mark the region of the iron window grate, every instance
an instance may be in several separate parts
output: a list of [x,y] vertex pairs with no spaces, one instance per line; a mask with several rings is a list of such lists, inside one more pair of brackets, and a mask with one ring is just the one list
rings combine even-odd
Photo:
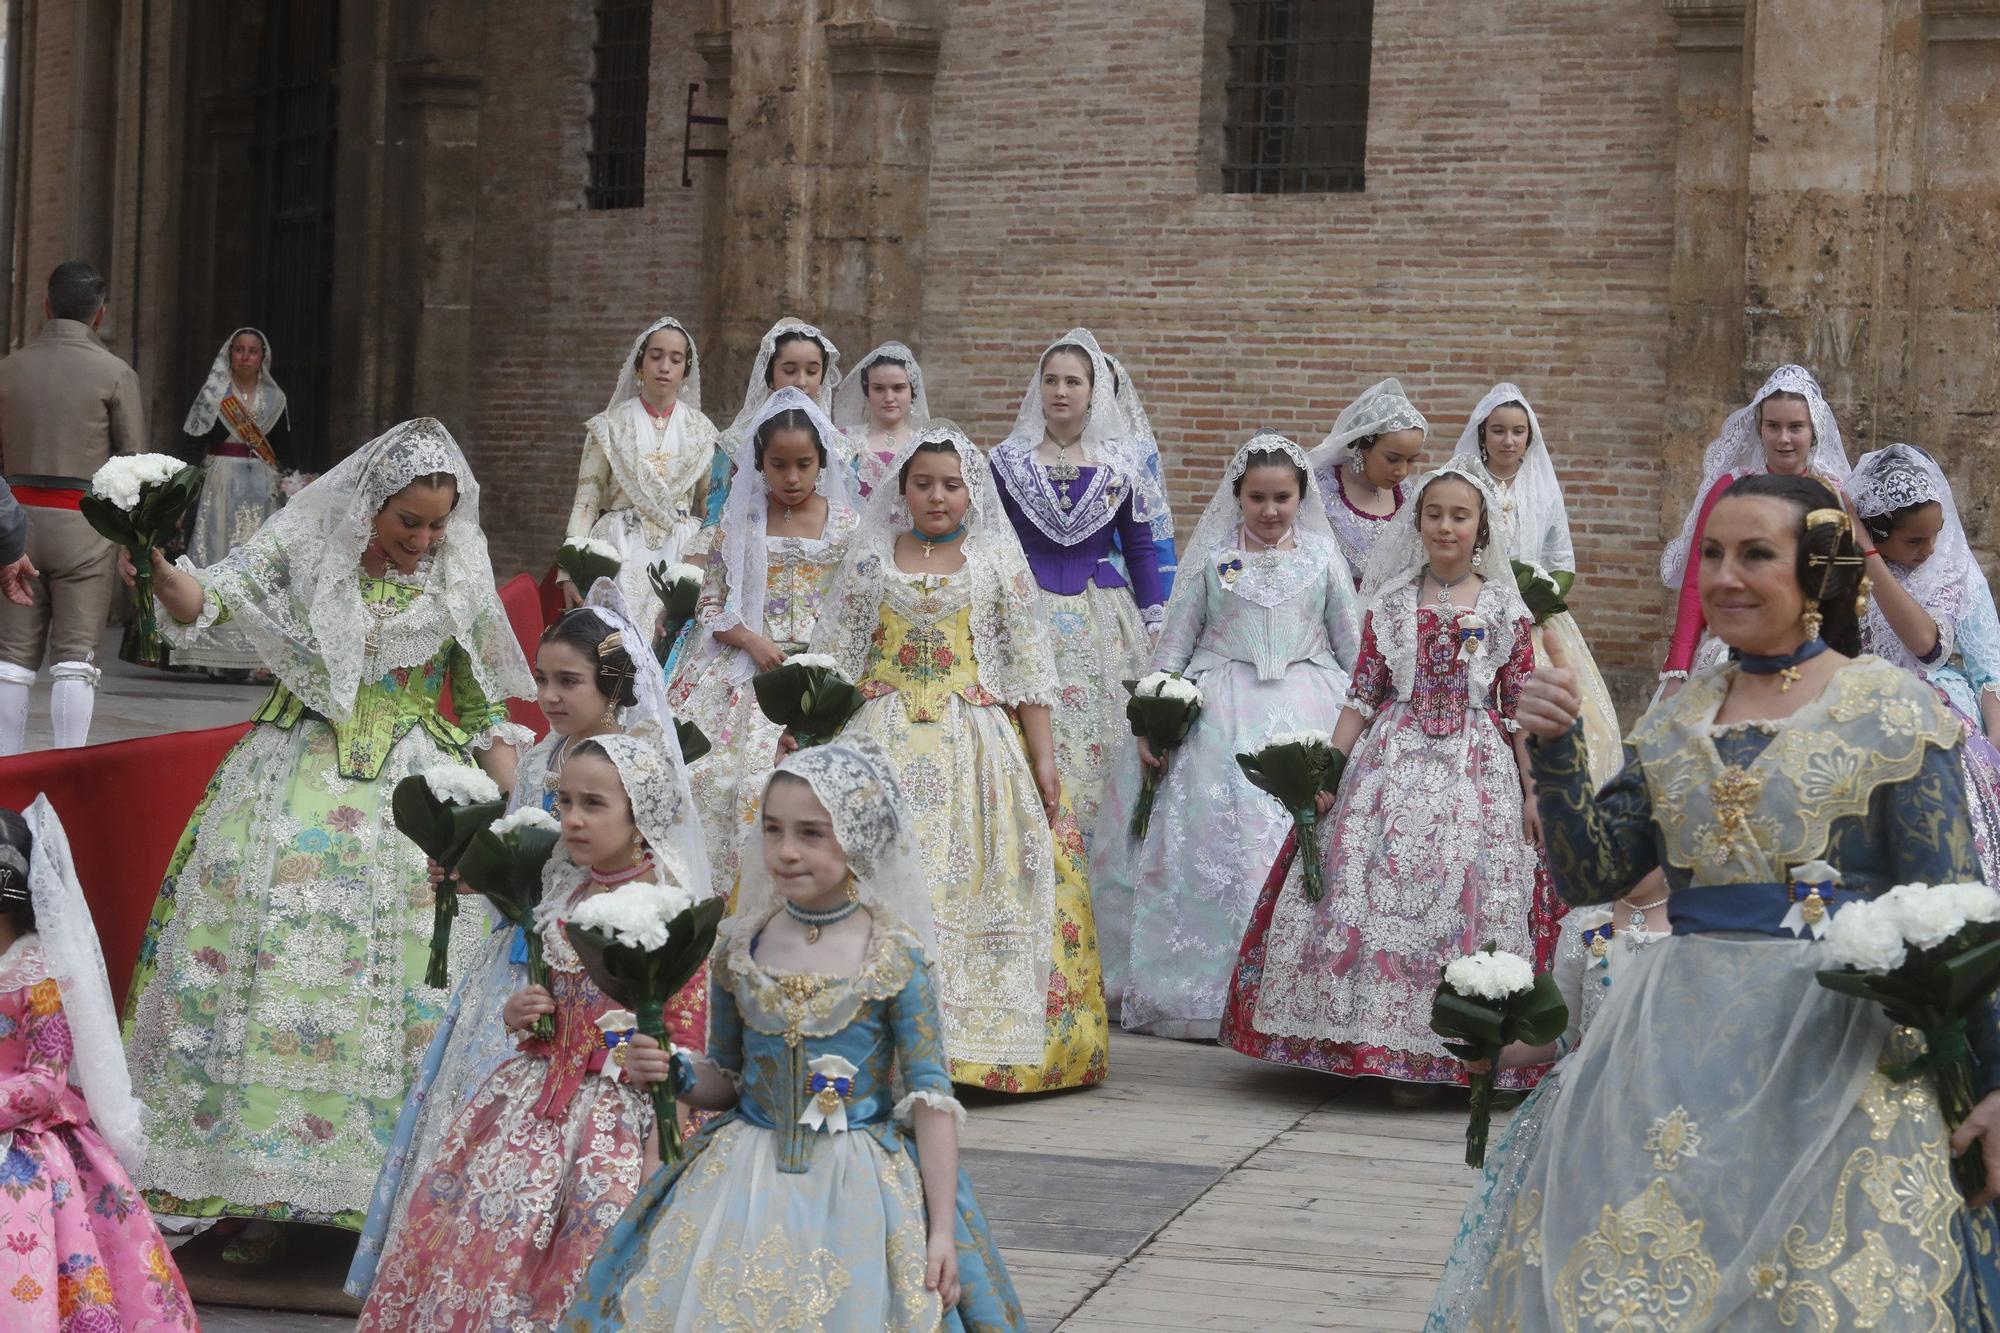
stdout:
[[650,77],[652,0],[597,0],[590,117],[589,177],[585,201],[592,210],[642,207],[644,202],[645,164]]
[[1221,170],[1225,193],[1360,192],[1364,187],[1373,0],[1232,0]]

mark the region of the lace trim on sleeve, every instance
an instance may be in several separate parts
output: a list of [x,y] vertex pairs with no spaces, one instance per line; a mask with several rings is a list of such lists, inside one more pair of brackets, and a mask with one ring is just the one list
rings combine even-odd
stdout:
[[469,737],[469,747],[478,750],[489,750],[496,742],[504,742],[524,751],[535,744],[535,738],[531,729],[503,718]]
[[912,1124],[914,1108],[920,1102],[932,1109],[947,1112],[952,1116],[955,1126],[960,1129],[964,1127],[966,1116],[965,1108],[955,1097],[929,1090],[914,1090],[897,1103],[892,1114],[895,1121],[906,1126]]

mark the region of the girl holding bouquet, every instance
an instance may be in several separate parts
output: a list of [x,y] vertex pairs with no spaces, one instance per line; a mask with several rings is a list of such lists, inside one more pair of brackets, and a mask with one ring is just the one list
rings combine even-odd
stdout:
[[[1546,965],[1559,921],[1539,860],[1539,818],[1526,796],[1527,768],[1513,715],[1515,699],[1533,664],[1529,616],[1493,538],[1493,500],[1484,480],[1452,463],[1420,479],[1408,515],[1397,522],[1371,555],[1361,597],[1366,606],[1358,666],[1331,744],[1350,758],[1334,799],[1320,798],[1330,826],[1321,838],[1322,900],[1307,898],[1299,866],[1267,880],[1242,943],[1224,1024],[1224,1040],[1247,1055],[1347,1076],[1376,1076],[1416,1085],[1464,1083],[1463,1068],[1428,1025],[1440,966],[1487,943]],[[1528,1087],[1531,1075],[1508,1070],[1499,1086]],[[1398,1089],[1400,1101],[1419,1102],[1419,1089]]]
[[453,1120],[434,1162],[413,1187],[403,1216],[390,1230],[356,1332],[469,1333],[500,1327],[527,1333],[552,1330],[591,1257],[659,1160],[650,1086],[669,1076],[669,1052],[643,1033],[607,1052],[601,1020],[619,1007],[587,974],[561,925],[580,903],[615,886],[645,882],[663,886],[688,905],[706,895],[705,855],[678,748],[666,735],[601,735],[577,744],[561,768],[557,801],[564,840],[544,871],[544,896],[535,913],[551,983],[517,990],[502,1010],[506,1029],[523,1034],[543,1015],[553,1015],[553,1038],[525,1035],[515,1056],[499,1067]]
[[1308,455],[1329,520],[1358,588],[1372,551],[1407,501],[1407,477],[1419,458],[1428,435],[1428,423],[1405,394],[1399,380],[1389,377],[1368,388],[1340,413],[1330,434]]
[[[1107,990],[1126,1028],[1171,1037],[1212,1040],[1218,1032],[1236,952],[1260,883],[1278,855],[1292,822],[1274,801],[1242,780],[1235,758],[1287,728],[1334,730],[1359,646],[1359,617],[1351,579],[1301,448],[1283,436],[1261,432],[1238,451],[1194,533],[1152,666],[1187,678],[1203,691],[1201,710],[1183,744],[1173,753],[1154,753],[1142,738],[1120,763],[1104,805],[1091,858],[1093,892],[1101,920]],[[1161,774],[1149,828],[1137,842],[1128,832],[1143,766]]]
[[1624,960],[1585,1041],[1564,1065],[1559,1098],[1545,1110],[1490,1262],[1462,1306],[1467,1327],[1543,1330],[1615,1324],[1633,1292],[1658,1293],[1690,1325],[1761,1331],[1817,1327],[1992,1328],[2000,1289],[2000,1229],[1987,1197],[1958,1198],[1948,1152],[1969,1148],[2000,1164],[2000,1028],[1990,999],[1967,1032],[1984,1096],[1956,1136],[1948,1136],[1930,1076],[1897,1083],[1883,1069],[1911,1055],[1881,1008],[1818,984],[1828,954],[1812,942],[1811,922],[1902,883],[1951,884],[1980,876],[1956,754],[1965,728],[1924,681],[1861,650],[1856,607],[1865,562],[1835,492],[1812,478],[1775,475],[1741,478],[1707,516],[1698,567],[1705,622],[1740,658],[1702,671],[1634,728],[1621,774],[1595,792],[1576,742],[1579,703],[1571,676],[1555,661],[1524,686],[1516,714],[1527,731],[1555,885],[1577,907],[1607,900],[1656,867],[1667,876],[1672,936]]
[[[690,332],[669,315],[652,323],[633,341],[606,409],[587,422],[575,496],[565,536],[568,540],[595,539],[615,548],[622,560],[616,582],[639,624],[651,627],[661,608],[646,573],[651,563],[674,563],[695,548],[704,513],[703,491],[716,438],[715,427],[702,412],[698,354]],[[560,578],[568,605],[579,605],[588,589],[576,588],[565,573]]]
[[850,474],[829,447],[837,432],[815,402],[798,388],[786,387],[770,395],[744,440],[714,554],[708,563],[698,616],[702,634],[695,649],[680,658],[667,694],[678,714],[695,722],[710,739],[712,750],[691,767],[690,778],[719,892],[727,894],[735,885],[737,849],[763,776],[776,761],[781,728],[764,717],[749,681],[805,649],[828,587],[860,518],[849,492]]
[[[317,479],[220,564],[199,571],[152,558],[160,621],[170,642],[195,642],[217,623],[245,634],[279,682],[216,773],[170,861],[134,973],[125,1032],[135,1085],[152,1110],[148,1160],[136,1177],[157,1212],[359,1225],[403,1101],[449,997],[425,984],[434,901],[423,853],[395,828],[389,796],[399,779],[476,756],[504,788],[514,780],[514,744],[533,737],[507,719],[506,698],[531,696],[533,683],[496,589],[479,518],[480,488],[456,443],[434,419],[400,424]],[[450,973],[463,976],[484,946],[476,923],[462,918],[450,936]],[[264,1255],[276,1234],[266,1226],[238,1243],[237,1257]],[[440,703],[448,685],[456,718]]]
[[876,738],[897,765],[934,898],[943,1035],[953,1080],[1011,1092],[1032,1092],[1098,1082],[1106,1075],[1108,1035],[1082,839],[1062,798],[1049,715],[1058,686],[1029,563],[1008,522],[985,457],[954,427],[935,424],[915,436],[896,459],[895,484],[876,490],[814,632],[812,651],[830,656],[867,699],[842,734]]
[[[515,1054],[516,1038],[503,1023],[504,1004],[527,985],[527,941],[484,898],[469,893],[461,909],[486,925],[485,941],[477,960],[458,981],[405,1102],[375,1188],[346,1286],[351,1295],[366,1296],[388,1234],[406,1214],[415,1185],[426,1175],[458,1113],[499,1066]],[[601,578],[591,592],[588,605],[564,612],[541,636],[534,671],[538,704],[550,724],[550,733],[522,754],[507,812],[556,810],[558,784],[566,756],[584,741],[629,731],[652,735],[672,726],[658,664],[628,615],[616,586]],[[705,996],[696,994],[672,1024],[684,1043],[700,1049],[705,1031]]]
[[[753,425],[770,395],[785,387],[796,387],[830,415],[839,380],[839,350],[819,328],[788,315],[778,320],[762,337],[751,368],[741,409],[716,442],[709,478],[706,523],[714,527],[722,521],[736,468],[736,457],[753,431]],[[852,446],[842,435],[837,445],[829,439],[829,448],[839,455],[843,466],[851,466]]]
[[144,1158],[143,1107],[133,1098],[100,946],[60,822],[46,797],[37,797],[25,815],[0,809],[0,1062],[0,1134],[5,1140],[5,1183],[0,1196],[0,1324],[23,1333],[127,1330],[156,1333],[198,1328],[192,1303],[160,1233],[127,1174]]
[[563,1324],[566,1333],[693,1328],[1012,1331],[1027,1324],[969,1181],[956,1165],[963,1108],[951,1092],[931,963],[931,898],[892,760],[866,738],[842,739],[788,755],[764,787],[759,825],[746,840],[741,898],[717,945],[713,982],[714,1037],[687,1101],[722,1113],[691,1142],[686,1159],[654,1175],[603,1244]]

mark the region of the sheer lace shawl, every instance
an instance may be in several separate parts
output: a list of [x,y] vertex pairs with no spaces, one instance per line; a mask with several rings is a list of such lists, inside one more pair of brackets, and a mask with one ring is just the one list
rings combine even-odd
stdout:
[[913,527],[907,504],[894,480],[923,443],[948,443],[957,454],[970,498],[964,522],[965,573],[970,580],[971,629],[981,687],[1007,704],[1053,704],[1058,687],[1052,648],[1032,571],[1002,506],[987,460],[962,432],[949,425],[936,423],[915,435],[900,451],[870,499],[853,542],[835,578],[811,643],[813,652],[833,655],[849,679],[858,680],[866,667],[880,613],[886,581],[895,576],[894,539]]
[[[264,356],[259,372],[255,419],[260,430],[269,432],[286,412],[286,396],[273,377],[271,369],[271,348],[268,338],[257,328],[246,326],[233,330],[218,352],[204,381],[184,420],[183,433],[193,436],[205,436],[218,421],[221,401],[234,392],[230,352],[235,338],[245,333],[254,334],[263,346]],[[231,438],[235,438],[234,428],[230,428]]]
[[1158,441],[1134,380],[1119,358],[1107,351],[1104,357],[1114,371],[1117,384],[1115,396],[1126,438],[1132,441],[1143,460],[1143,473],[1157,483],[1161,510],[1152,515],[1150,526],[1156,542],[1169,542],[1175,535],[1174,521],[1165,496],[1164,476]]
[[[1496,408],[1517,402],[1527,413],[1530,436],[1528,450],[1512,481],[1514,512],[1508,526],[1509,540],[1496,542],[1508,555],[1543,568],[1575,572],[1576,562],[1570,539],[1564,496],[1535,410],[1522,389],[1509,381],[1495,384],[1480,400],[1458,439],[1453,460],[1468,463],[1487,479],[1497,501],[1503,485],[1494,477],[1482,458],[1478,431]],[[1496,526],[1502,515],[1495,511]]]
[[1407,396],[1398,378],[1388,377],[1369,387],[1340,413],[1331,432],[1308,456],[1315,470],[1337,466],[1352,457],[1359,442],[1378,435],[1406,429],[1419,429],[1428,434],[1428,422]]
[[689,517],[690,499],[710,470],[717,434],[712,422],[696,408],[678,404],[658,449],[653,446],[655,426],[642,400],[635,394],[588,420],[585,428],[603,454],[619,488],[635,508],[659,527],[669,529]]
[[[450,433],[435,419],[421,418],[396,425],[321,476],[270,517],[254,536],[216,564],[197,571],[183,556],[181,563],[229,613],[229,625],[248,639],[268,668],[309,708],[332,721],[350,716],[363,675],[423,665],[454,639],[467,654],[476,681],[489,699],[534,697],[530,670],[499,598],[480,518],[480,486]],[[414,576],[423,590],[404,610],[381,620],[370,615],[361,597],[361,558],[382,505],[416,479],[439,473],[454,477],[458,496],[446,533]],[[162,629],[173,639],[191,638],[200,627],[179,627],[163,616]]]

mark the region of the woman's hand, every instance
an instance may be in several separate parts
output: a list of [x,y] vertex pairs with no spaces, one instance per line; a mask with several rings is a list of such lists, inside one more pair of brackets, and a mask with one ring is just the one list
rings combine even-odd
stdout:
[[1321,791],[1315,795],[1315,807],[1317,815],[1322,819],[1328,816],[1333,810],[1337,801],[1336,793]]
[[584,602],[583,594],[577,589],[574,583],[567,578],[561,578],[558,585],[561,591],[563,605],[566,609],[570,609],[582,606]]
[[1976,1210],[2000,1198],[2000,1090],[1988,1094],[1976,1104],[1964,1122],[1953,1135],[1949,1146],[1954,1156],[1969,1150],[1980,1152],[1985,1165],[1987,1185],[1980,1195],[1967,1201],[1967,1208]]
[[778,760],[782,761],[785,757],[795,752],[800,748],[798,740],[790,728],[786,728],[781,734],[778,740],[776,750]]
[[770,671],[783,664],[786,659],[785,651],[773,641],[760,635],[747,634],[748,641],[742,646],[759,672]]
[[427,876],[434,895],[439,892],[447,884],[453,885],[456,892],[471,892],[455,876],[434,859],[426,856]]
[[947,1220],[940,1226],[932,1229],[927,1250],[925,1281],[926,1290],[937,1292],[944,1310],[949,1311],[957,1306],[961,1292],[955,1239],[951,1222]]
[[1515,720],[1534,737],[1550,741],[1566,733],[1575,723],[1581,711],[1581,697],[1558,640],[1551,635],[1547,641],[1547,663],[1538,665],[1523,686],[1515,710]]
[[664,1047],[654,1038],[638,1032],[621,1048],[626,1052],[623,1065],[626,1080],[641,1088],[647,1088],[670,1079],[672,1051]]
[[1524,796],[1523,815],[1523,831],[1525,839],[1539,851],[1544,850],[1544,832],[1535,795],[1531,791]]
[[1036,786],[1041,797],[1046,817],[1053,826],[1060,807],[1061,792],[1059,772],[1053,758],[1046,755],[1037,755],[1032,758],[1031,765]]
[[1140,761],[1145,768],[1164,774],[1166,767],[1166,756],[1155,754],[1144,736],[1137,738],[1136,744]]
[[548,990],[540,986],[529,986],[509,997],[503,1007],[503,1024],[510,1031],[518,1032],[526,1029],[542,1016],[554,1014],[556,1006],[552,996]]

